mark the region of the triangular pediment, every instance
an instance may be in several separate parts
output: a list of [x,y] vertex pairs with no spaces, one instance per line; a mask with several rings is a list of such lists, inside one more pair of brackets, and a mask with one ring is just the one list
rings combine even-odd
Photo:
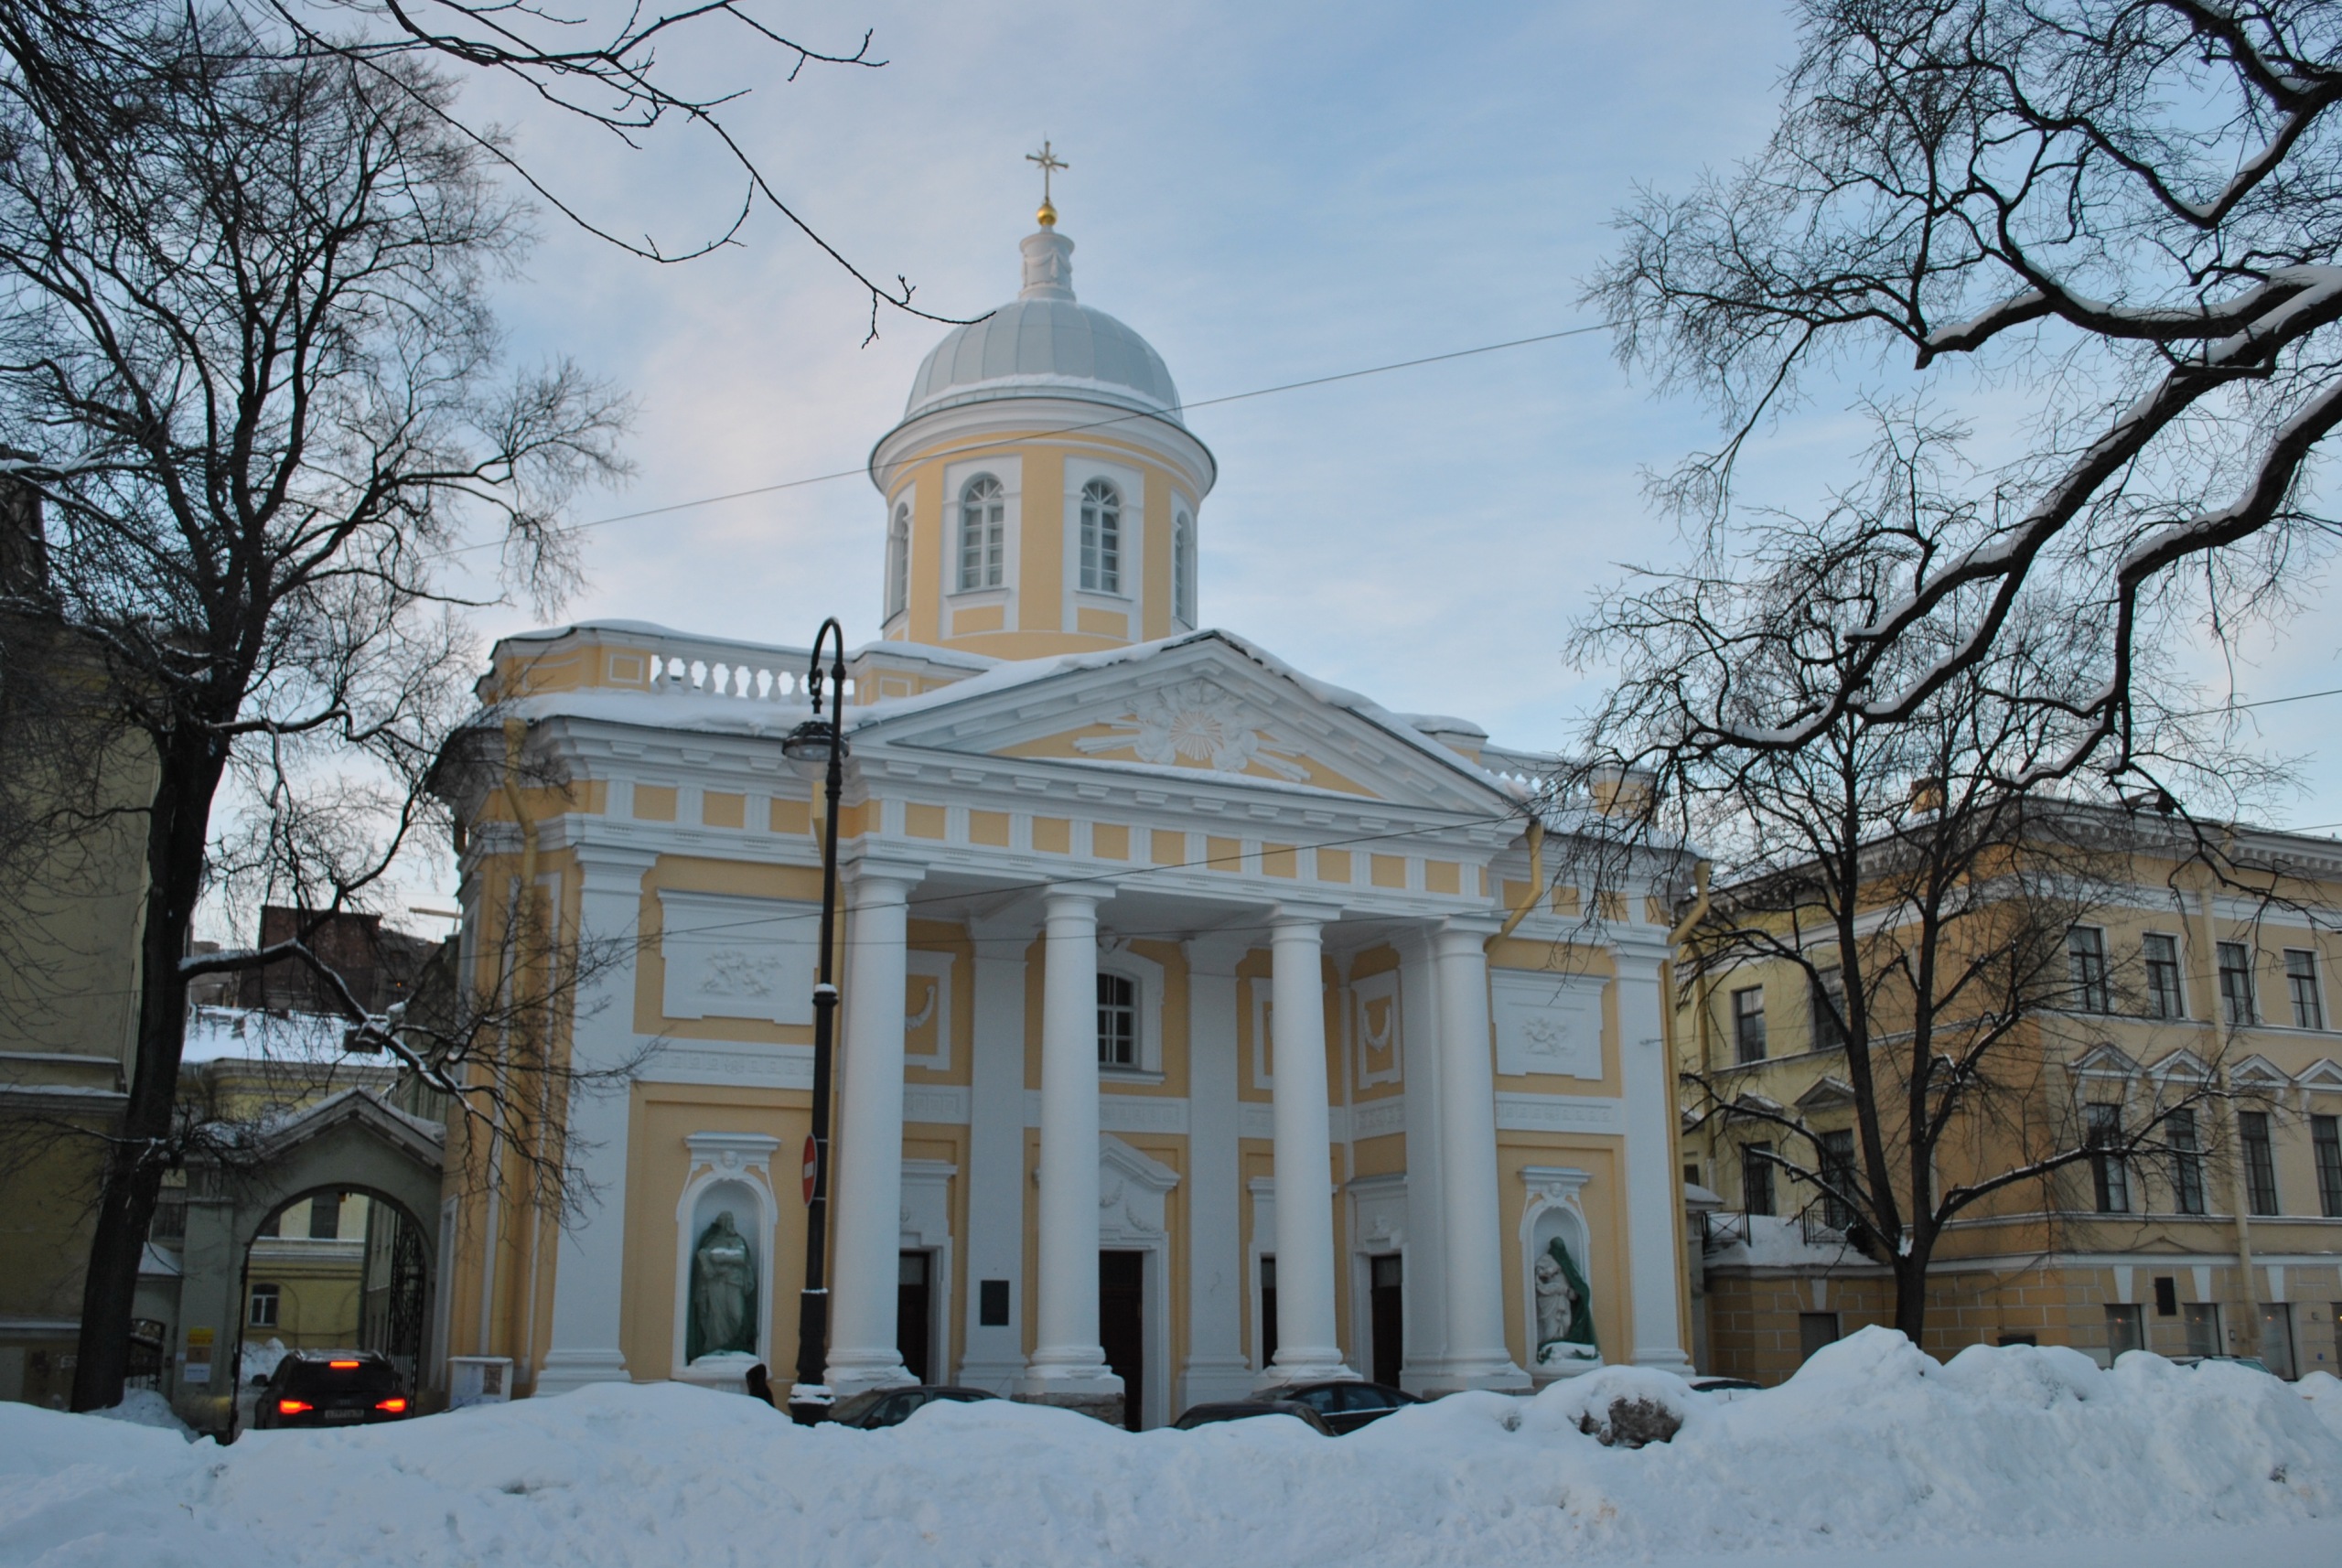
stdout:
[[2292,1077],[2264,1057],[2256,1054],[2248,1057],[2231,1067],[2229,1076],[2232,1082],[2241,1084],[2256,1084],[2267,1087],[2291,1085]]
[[2075,1061],[2072,1069],[2077,1075],[2128,1079],[2136,1075],[2140,1069],[2136,1060],[2110,1043],[2101,1043]]
[[2203,1059],[2191,1050],[2179,1049],[2160,1059],[2150,1071],[2158,1081],[2183,1080],[2192,1082],[2207,1082],[2212,1078],[2211,1071]]
[[2319,1059],[2297,1077],[2296,1081],[2304,1087],[2326,1090],[2342,1090],[2342,1065],[2338,1065],[2332,1058]]
[[1306,680],[1226,634],[1209,633],[1110,655],[1036,662],[1036,669],[1011,667],[872,713],[855,724],[855,744],[1015,759],[1062,762],[1080,768],[1302,789],[1396,805],[1480,812],[1509,804],[1502,787],[1466,760],[1366,701]]

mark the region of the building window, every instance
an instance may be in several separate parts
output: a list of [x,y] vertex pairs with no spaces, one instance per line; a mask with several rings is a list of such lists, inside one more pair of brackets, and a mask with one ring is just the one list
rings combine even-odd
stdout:
[[2143,953],[2149,1016],[2162,1019],[2175,1019],[2185,1016],[2176,940],[2170,935],[2150,934],[2143,939]]
[[2321,1029],[2325,1028],[2322,1002],[2317,979],[2315,951],[2305,950],[2287,950],[2283,956],[2294,1026],[2304,1029]]
[[980,475],[967,482],[962,494],[958,585],[961,592],[1002,586],[1004,576],[1004,490],[999,480],[989,475]]
[[2244,943],[2221,942],[2217,945],[2218,979],[2224,1022],[2236,1026],[2251,1025],[2256,1021],[2251,951]]
[[1261,1309],[1256,1337],[1259,1344],[1261,1367],[1265,1369],[1273,1360],[1277,1348],[1277,1291],[1275,1257],[1264,1254],[1260,1260],[1259,1270]]
[[890,619],[903,613],[907,606],[910,522],[910,510],[908,502],[897,505],[888,528],[886,553],[886,618]]
[[1742,1182],[1745,1210],[1749,1214],[1771,1216],[1775,1213],[1774,1181],[1775,1165],[1769,1142],[1746,1144],[1742,1151]]
[[1764,993],[1761,985],[1737,989],[1731,993],[1736,1060],[1743,1064],[1764,1060],[1767,1051]]
[[1109,594],[1122,594],[1122,537],[1121,531],[1122,499],[1116,488],[1103,479],[1093,479],[1084,486],[1080,495],[1080,586],[1083,590]]
[[2078,1011],[2102,1014],[2111,1011],[2104,934],[2098,928],[2078,927],[2068,931],[2067,941],[2071,1004]]
[[2202,1161],[2194,1111],[2187,1109],[2172,1111],[2165,1122],[2166,1141],[2172,1155],[2175,1206],[2179,1213],[2200,1216],[2206,1212]]
[[2322,1215],[2327,1218],[2342,1218],[2342,1123],[2333,1115],[2311,1116],[2314,1154]]
[[277,1283],[255,1283],[251,1287],[248,1315],[248,1323],[254,1327],[276,1327],[280,1324],[281,1288]]
[[1101,1065],[1129,1068],[1137,1067],[1137,1003],[1135,981],[1126,976],[1101,972],[1097,976],[1098,1038],[1098,1058]]
[[1173,575],[1173,615],[1182,624],[1192,627],[1196,624],[1196,560],[1193,520],[1183,510],[1176,515],[1174,526]]
[[2141,1307],[2135,1305],[2111,1305],[2106,1307],[2108,1352],[2110,1362],[2128,1352],[2145,1348]]
[[334,1240],[339,1239],[340,1198],[338,1195],[320,1195],[311,1200],[307,1233],[309,1240]]
[[2272,1216],[2280,1213],[2269,1113],[2261,1112],[2240,1112],[2238,1119],[2246,1179],[2249,1211],[2255,1216]]
[[2186,1353],[2195,1356],[2210,1356],[2221,1354],[2223,1349],[2221,1337],[2218,1305],[2214,1303],[2190,1303],[2183,1306],[2182,1315]]
[[1800,1344],[1800,1361],[1809,1359],[1824,1347],[1834,1342],[1841,1337],[1839,1314],[1832,1312],[1801,1312],[1799,1316]]
[[1846,999],[1842,968],[1832,967],[1816,972],[1811,992],[1812,1043],[1815,1050],[1842,1050],[1846,1044],[1845,1026]]
[[2086,1106],[2086,1144],[2093,1152],[2090,1156],[2096,1211],[2102,1213],[2126,1213],[2130,1211],[2127,1170],[2118,1152],[2121,1142],[2121,1105],[2113,1103],[2091,1103]]
[[1823,1197],[1824,1220],[1829,1228],[1842,1232],[1850,1228],[1855,1218],[1853,1207],[1842,1196],[1857,1190],[1853,1133],[1850,1128],[1821,1133],[1818,1140],[1821,1177],[1828,1186]]

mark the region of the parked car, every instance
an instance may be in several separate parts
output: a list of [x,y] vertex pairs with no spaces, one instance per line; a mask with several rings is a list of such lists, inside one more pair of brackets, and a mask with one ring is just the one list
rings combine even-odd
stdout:
[[403,1420],[414,1413],[413,1403],[402,1387],[396,1367],[379,1351],[295,1351],[285,1355],[268,1376],[257,1401],[253,1425],[259,1429],[317,1427]]
[[1284,1386],[1262,1391],[1255,1399],[1297,1402],[1315,1410],[1333,1434],[1346,1434],[1407,1405],[1421,1402],[1417,1397],[1392,1386],[1353,1379]]
[[998,1397],[986,1391],[946,1385],[916,1385],[866,1391],[836,1402],[824,1419],[827,1423],[871,1431],[899,1424],[918,1410],[935,1402],[966,1403],[992,1400]]
[[1723,1402],[1728,1402],[1763,1390],[1764,1385],[1744,1379],[1717,1375],[1702,1375],[1689,1379],[1692,1390],[1711,1396]]
[[1196,1404],[1182,1413],[1174,1424],[1176,1430],[1188,1431],[1209,1424],[1274,1415],[1291,1416],[1322,1435],[1335,1435],[1334,1430],[1316,1408],[1297,1401],[1270,1397]]
[[2210,1363],[2231,1364],[2274,1377],[2278,1374],[2258,1357],[2229,1355],[2209,1355],[2206,1356],[2184,1356],[2172,1359],[2175,1365],[2191,1367]]

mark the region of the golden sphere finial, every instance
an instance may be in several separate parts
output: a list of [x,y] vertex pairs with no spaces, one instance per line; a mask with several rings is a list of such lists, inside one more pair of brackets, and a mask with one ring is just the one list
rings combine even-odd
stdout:
[[1058,219],[1058,213],[1052,203],[1045,199],[1037,215],[1038,223],[1044,228],[1054,228]]

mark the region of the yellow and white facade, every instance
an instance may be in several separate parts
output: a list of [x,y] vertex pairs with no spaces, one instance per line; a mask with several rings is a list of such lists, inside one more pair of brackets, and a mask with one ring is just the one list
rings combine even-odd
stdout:
[[[883,639],[852,655],[841,846],[843,924],[832,1220],[830,1383],[838,1391],[920,1378],[1166,1423],[1187,1404],[1285,1380],[1377,1373],[1422,1391],[1526,1387],[1590,1363],[1539,1354],[1536,1261],[1559,1237],[1581,1266],[1602,1358],[1689,1370],[1662,897],[1682,868],[1653,863],[1649,887],[1585,908],[1531,871],[1527,779],[1546,759],[1499,748],[1466,721],[1391,713],[1198,620],[1197,529],[1217,474],[1154,349],[1071,294],[1069,242],[1048,226],[1026,240],[1019,299],[942,340],[870,463],[888,532]],[[439,1353],[512,1356],[524,1393],[617,1378],[738,1384],[746,1358],[685,1358],[693,1240],[728,1210],[757,1262],[757,1357],[788,1380],[806,1236],[799,1158],[809,1127],[822,801],[779,746],[806,714],[803,651],[605,622],[505,639],[481,688],[483,729],[534,784],[489,766],[452,789],[465,829],[463,901],[472,962],[489,966],[517,890],[531,884],[567,933],[630,942],[576,1002],[565,1047],[580,1065],[639,1062],[624,1094],[580,1095],[566,1111],[572,1156],[596,1196],[566,1230],[450,1176]]]

